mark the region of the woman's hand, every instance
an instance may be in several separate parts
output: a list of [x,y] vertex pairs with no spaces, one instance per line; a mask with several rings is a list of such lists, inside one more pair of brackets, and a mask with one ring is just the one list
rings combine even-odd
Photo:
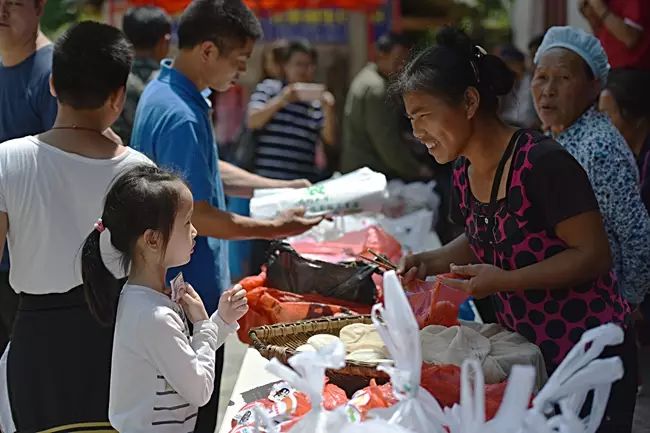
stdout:
[[180,303],[188,318],[193,324],[204,320],[208,320],[209,318],[203,302],[198,294],[189,283],[185,283],[184,287],[180,289],[179,297]]
[[452,265],[450,267],[450,272],[463,276],[468,277],[468,279],[454,279],[439,277],[441,282],[450,287],[464,291],[475,298],[480,299],[499,292],[503,290],[507,285],[507,271],[492,265],[486,264],[475,264],[460,266]]
[[241,285],[237,284],[231,289],[223,293],[219,301],[218,312],[219,317],[227,324],[232,324],[245,315],[248,310],[248,307],[246,295],[247,291],[243,289]]
[[423,280],[429,275],[428,270],[426,253],[420,253],[422,254],[409,255],[401,260],[398,270],[398,274],[403,276],[403,284],[406,285],[418,279]]

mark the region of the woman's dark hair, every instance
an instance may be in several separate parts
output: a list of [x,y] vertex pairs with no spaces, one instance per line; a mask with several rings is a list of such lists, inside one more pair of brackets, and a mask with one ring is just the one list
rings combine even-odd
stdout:
[[504,95],[510,92],[514,84],[514,75],[502,60],[493,55],[487,54],[480,48],[474,45],[469,38],[463,31],[453,27],[445,27],[436,35],[436,45],[425,49],[415,56],[402,71],[393,86],[392,90],[394,94],[401,95],[411,92],[426,92],[443,98],[451,104],[455,105],[462,102],[467,88],[475,87],[481,96],[480,104],[481,109],[496,112],[498,105],[498,96]]
[[623,118],[627,120],[632,120],[646,118],[650,117],[650,72],[641,70],[631,69],[615,69],[610,71],[605,88],[611,92],[619,107]]
[[[103,226],[109,231],[112,246],[122,254],[122,266],[126,274],[129,267],[137,240],[147,229],[159,231],[165,247],[170,237],[180,201],[178,183],[182,181],[177,175],[150,165],[141,165],[130,169],[118,177],[110,189],[105,199],[104,208],[101,218]],[[88,236],[82,248],[81,266],[85,297],[91,311],[101,324],[110,324],[114,322],[115,309],[121,286],[119,281],[107,268],[102,258],[100,250],[100,231],[95,229]]]
[[60,102],[79,110],[100,108],[106,101],[112,93],[125,86],[131,67],[134,55],[132,46],[121,31],[109,25],[90,21],[86,21],[75,25],[68,30],[56,41],[53,54],[52,69],[52,79],[57,98]]

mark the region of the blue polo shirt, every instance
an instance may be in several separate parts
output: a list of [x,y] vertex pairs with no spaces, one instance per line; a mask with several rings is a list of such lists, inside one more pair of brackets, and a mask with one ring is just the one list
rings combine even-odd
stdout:
[[[57,112],[57,100],[50,94],[49,79],[51,73],[53,52],[53,45],[50,44],[40,49],[19,64],[8,67],[3,65],[0,58],[0,143],[13,139],[40,133],[50,129],[54,122]],[[9,255],[6,246],[0,266],[0,271],[7,271],[9,267]]]
[[[141,96],[136,112],[131,141],[132,146],[148,156],[159,166],[179,172],[189,184],[195,201],[206,201],[220,210],[226,210],[223,186],[218,165],[219,156],[210,119],[210,105],[200,91],[189,79],[171,66],[171,59],[162,61],[160,75],[148,85]],[[202,298],[209,313],[216,311],[220,294],[231,284],[227,262],[227,242],[223,240],[198,236],[190,264],[169,271],[167,279],[171,280],[179,271],[183,272],[185,280],[192,284]]]

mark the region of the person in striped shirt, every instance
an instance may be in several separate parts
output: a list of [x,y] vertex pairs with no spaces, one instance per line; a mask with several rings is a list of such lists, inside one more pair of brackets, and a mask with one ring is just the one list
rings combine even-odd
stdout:
[[315,92],[307,96],[300,90],[304,83],[313,83],[317,59],[316,51],[307,41],[295,40],[288,43],[284,65],[285,80],[267,79],[258,84],[250,99],[248,117],[248,127],[256,131],[257,146],[256,150],[255,167],[256,174],[274,179],[291,180],[303,178],[313,180],[317,179],[316,156],[318,144],[333,145],[335,141],[336,131],[335,98],[329,91]]

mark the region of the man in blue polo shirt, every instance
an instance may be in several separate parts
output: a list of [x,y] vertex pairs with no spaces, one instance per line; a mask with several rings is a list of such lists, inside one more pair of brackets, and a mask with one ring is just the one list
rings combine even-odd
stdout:
[[[306,180],[288,181],[272,180],[252,174],[219,160],[210,117],[210,107],[204,89],[224,91],[233,85],[245,70],[255,42],[261,36],[261,27],[254,15],[240,0],[194,0],[180,17],[178,32],[179,53],[173,62],[169,60],[163,61],[159,76],[148,85],[142,95],[137,109],[131,141],[132,146],[146,154],[160,166],[174,169],[183,175],[189,184],[194,197],[194,212],[193,223],[198,230],[195,251],[189,264],[170,272],[168,280],[180,271],[200,294],[209,312],[216,310],[220,293],[231,284],[228,271],[226,239],[280,238],[301,233],[320,222],[322,218],[305,218],[299,210],[291,210],[274,220],[256,220],[226,212],[224,193],[250,197],[254,188],[304,187],[309,184]],[[195,431],[213,433],[216,422],[216,413],[223,356],[222,348],[217,355],[215,392],[211,401],[199,414]]]
[[[57,101],[50,93],[49,80],[52,64],[53,46],[39,29],[39,20],[44,10],[45,0],[18,1],[0,0],[0,143],[16,138],[40,133],[47,130],[53,125],[57,112]],[[17,296],[9,284],[9,255],[5,249],[0,267],[0,355],[9,340],[17,306]]]

